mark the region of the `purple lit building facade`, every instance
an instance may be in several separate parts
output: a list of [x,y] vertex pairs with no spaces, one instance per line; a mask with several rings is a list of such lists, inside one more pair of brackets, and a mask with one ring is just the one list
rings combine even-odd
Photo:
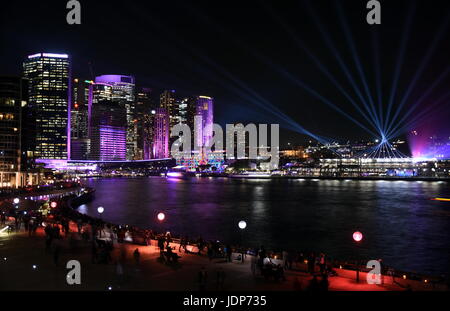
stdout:
[[166,109],[162,108],[157,108],[155,111],[154,123],[154,127],[153,154],[153,158],[158,159],[169,158],[169,128],[170,124],[169,119],[169,115]]
[[209,145],[212,139],[213,135],[213,98],[206,96],[197,96],[196,114],[195,112],[196,118],[198,124],[195,124],[196,131],[195,140],[195,148],[199,150],[200,164],[206,164],[207,162],[208,156],[205,152],[205,146]]
[[103,75],[95,77],[95,83],[111,86],[111,101],[118,103],[125,107],[126,121],[126,160],[136,160],[138,155],[137,136],[136,112],[135,89],[135,80],[133,76],[117,75]]
[[126,116],[126,108],[118,102],[102,99],[95,102],[92,106],[92,112],[90,124],[90,152],[89,159],[93,160],[108,161],[122,161],[126,160],[126,131],[127,127]]

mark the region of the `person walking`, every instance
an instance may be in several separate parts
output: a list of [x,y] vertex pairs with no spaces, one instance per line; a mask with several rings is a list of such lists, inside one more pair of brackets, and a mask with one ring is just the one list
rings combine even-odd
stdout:
[[231,262],[232,260],[232,249],[230,245],[227,245],[226,248],[226,254],[227,262]]
[[138,248],[136,248],[133,254],[136,268],[139,268],[140,262],[140,253]]

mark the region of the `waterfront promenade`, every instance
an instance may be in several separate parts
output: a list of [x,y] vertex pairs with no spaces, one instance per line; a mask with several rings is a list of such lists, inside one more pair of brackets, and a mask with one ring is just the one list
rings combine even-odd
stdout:
[[[109,265],[92,263],[90,243],[81,240],[76,230],[75,224],[71,222],[71,234],[57,242],[61,250],[57,266],[55,265],[52,252],[46,252],[44,234],[42,228],[38,229],[36,236],[29,237],[27,232],[1,233],[0,239],[0,290],[38,290],[72,291],[83,290],[95,291],[120,290],[153,291],[184,291],[199,290],[198,273],[203,266],[208,273],[205,289],[209,291],[225,290],[250,291],[282,291],[307,290],[312,275],[300,271],[286,270],[285,275],[286,279],[278,281],[268,280],[257,274],[253,275],[251,268],[251,256],[247,256],[244,263],[234,260],[230,263],[221,258],[210,260],[205,256],[180,252],[179,264],[166,264],[159,259],[160,253],[154,240],[149,247],[116,242]],[[355,271],[337,269],[338,276],[329,277],[329,290],[338,291],[405,291],[409,284],[410,290],[448,290],[443,286],[435,286],[421,282],[399,279],[394,283],[390,277],[385,277],[384,285],[370,285],[365,282],[366,274],[361,272],[359,284],[355,282]],[[68,270],[65,266],[68,261],[75,259],[81,263],[81,285],[67,285],[66,276]],[[124,259],[123,274],[118,272],[116,263],[119,257]],[[216,274],[219,270],[225,273],[223,284],[217,282]],[[137,247],[140,253],[140,261],[137,265],[132,254]],[[178,243],[169,244],[178,252]]]

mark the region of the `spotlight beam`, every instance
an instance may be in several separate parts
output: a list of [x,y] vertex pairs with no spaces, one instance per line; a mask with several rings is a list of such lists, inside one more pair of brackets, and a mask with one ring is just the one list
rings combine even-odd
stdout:
[[421,76],[426,67],[436,48],[444,33],[448,26],[450,19],[450,15],[447,16],[437,35],[433,39],[432,43],[425,56],[422,60],[417,71],[416,72],[409,86],[404,94],[402,99],[389,125],[388,130],[392,127],[400,112],[403,107],[407,101],[416,84]]
[[[255,98],[245,94],[235,87],[232,89],[237,90],[238,94],[251,102],[288,123],[292,126],[297,129],[298,132],[305,134],[321,142],[327,143],[314,134],[304,128],[287,116],[275,106],[273,105],[249,87],[242,81],[237,78],[221,66],[213,61],[208,56],[204,55],[197,49],[193,47],[176,36],[175,33],[165,27],[153,17],[152,23],[167,33],[173,38],[177,38],[178,44],[191,52],[195,56],[201,59],[209,65],[214,68],[242,89],[243,89],[255,97]],[[141,11],[133,7],[133,11],[139,15],[144,16]],[[144,17],[148,19],[148,16]]]
[[450,72],[450,65],[433,83],[427,90],[411,107],[398,122],[392,129],[388,129],[388,133],[392,132],[398,129],[403,123],[416,109],[432,92],[444,79]]
[[373,52],[374,63],[375,79],[378,103],[378,115],[380,119],[381,123],[380,124],[383,131],[385,127],[384,121],[383,106],[382,102],[383,100],[382,88],[381,77],[381,67],[380,46],[378,32],[373,27],[372,34],[372,45],[374,53]]
[[370,118],[366,114],[342,86],[337,80],[320,61],[308,48],[304,42],[298,38],[290,27],[286,23],[282,21],[280,17],[274,13],[271,9],[266,7],[266,9],[272,16],[282,27],[289,35],[299,48],[305,52],[309,58],[313,59],[312,60],[319,69],[333,84],[344,96],[361,115],[368,121],[370,125],[374,127],[375,129],[380,130],[376,123]]
[[320,20],[317,16],[309,1],[305,1],[306,8],[314,23],[318,29],[321,34],[322,38],[327,46],[331,51],[333,55],[336,59],[341,69],[355,92],[369,114],[375,121],[376,118],[372,113],[370,108],[362,94],[354,79],[345,63],[340,55],[333,42],[329,35],[324,28]]
[[[442,96],[436,101],[432,104],[428,105],[427,107],[412,118],[409,122],[405,124],[400,128],[391,134],[391,136],[396,136],[402,133],[402,131],[406,131],[417,124],[419,122],[433,112],[434,113],[438,113],[439,110],[444,108],[445,107],[439,105],[450,96],[450,91]],[[441,109],[435,110],[433,109],[438,107]]]
[[408,14],[402,31],[403,35],[401,39],[400,47],[399,52],[397,56],[395,69],[393,78],[392,83],[391,90],[388,102],[388,106],[385,120],[386,120],[384,132],[388,131],[386,127],[390,124],[389,123],[390,116],[393,105],[394,99],[396,95],[401,69],[404,61],[404,57],[406,49],[407,43],[410,37],[411,24],[416,10],[416,2],[413,1],[409,7]]
[[358,54],[351,31],[350,29],[344,13],[341,6],[338,2],[334,1],[335,6],[338,12],[338,16],[342,27],[343,28],[345,37],[348,44],[349,45],[353,60],[355,64],[361,80],[363,84],[364,90],[369,102],[370,108],[381,132],[382,132],[381,127],[381,123],[380,119],[377,114],[372,95],[368,86],[367,80],[365,76],[365,73]]

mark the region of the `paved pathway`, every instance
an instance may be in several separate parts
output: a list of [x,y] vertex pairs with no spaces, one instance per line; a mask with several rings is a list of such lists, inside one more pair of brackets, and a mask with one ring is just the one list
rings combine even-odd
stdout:
[[[181,291],[198,290],[197,273],[204,266],[208,272],[207,290],[216,291],[216,273],[218,269],[224,269],[225,275],[224,290],[232,290],[243,291],[252,290],[261,291],[294,290],[294,283],[296,279],[301,283],[301,289],[305,290],[311,278],[310,274],[294,271],[286,271],[286,281],[266,280],[260,276],[252,276],[249,259],[244,263],[237,262],[227,263],[222,259],[215,259],[211,261],[205,256],[190,254],[180,253],[181,258],[178,266],[166,265],[159,260],[159,250],[154,246],[140,246],[128,244],[117,244],[113,252],[113,262],[118,258],[122,247],[126,249],[127,259],[124,268],[124,279],[120,286],[114,263],[106,265],[92,263],[90,244],[80,241],[71,245],[68,239],[61,240],[62,249],[58,267],[53,262],[53,257],[51,253],[46,253],[42,229],[39,229],[36,237],[29,237],[25,232],[8,234],[4,233],[0,234],[0,290],[108,290],[109,286],[113,290],[148,290],[152,291],[165,290],[177,290]],[[387,280],[384,285],[370,285],[364,282],[366,275],[361,273],[361,283],[356,283],[354,279],[354,271],[338,270],[339,277],[329,277],[330,285],[330,290],[344,291],[349,290],[373,291],[404,290],[404,288]],[[66,275],[68,271],[65,267],[67,261],[77,259],[81,264],[81,285],[68,285],[66,281]],[[139,267],[134,264],[133,252],[137,247],[142,255]],[[416,282],[414,289],[431,290],[430,286]]]

